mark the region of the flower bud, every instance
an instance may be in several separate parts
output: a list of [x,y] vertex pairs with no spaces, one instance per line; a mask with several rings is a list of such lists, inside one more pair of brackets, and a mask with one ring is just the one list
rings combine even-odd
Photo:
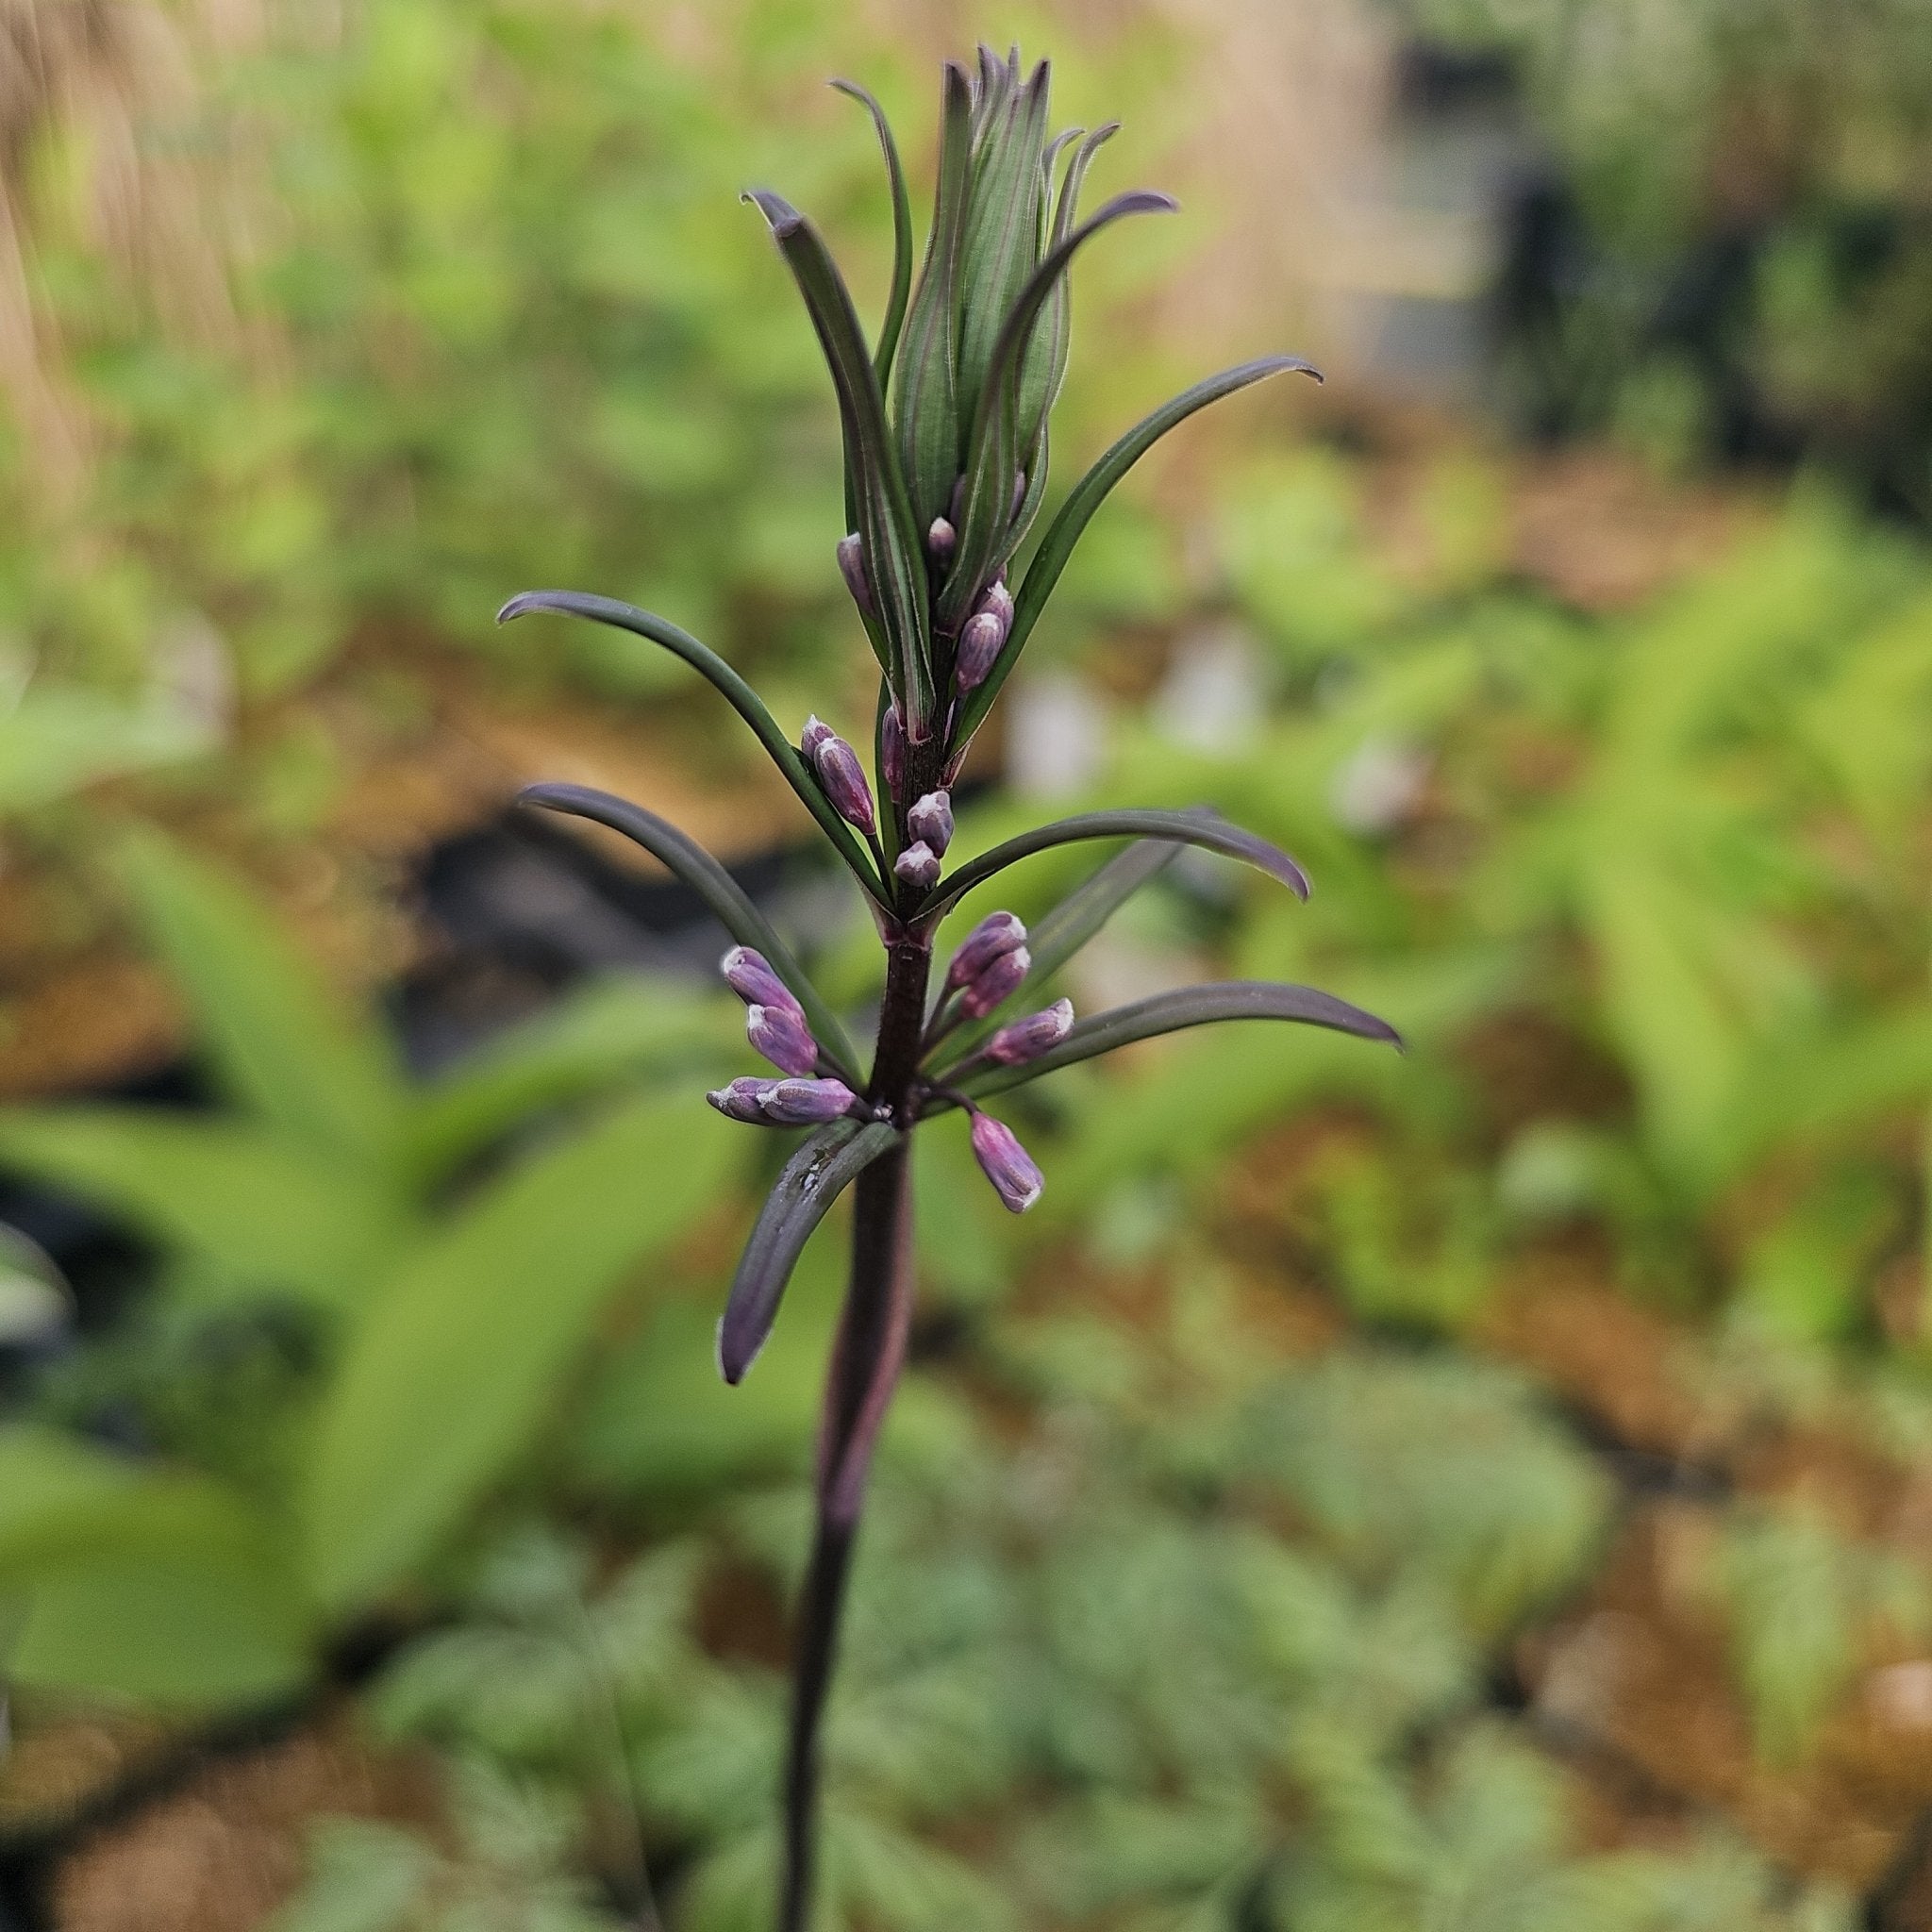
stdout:
[[904,721],[895,700],[885,710],[880,731],[880,759],[883,781],[891,797],[896,801],[903,795],[906,784],[906,741]]
[[808,764],[816,767],[816,756],[820,746],[835,738],[836,734],[814,714],[808,716],[800,737],[800,750]]
[[765,958],[756,950],[740,944],[726,952],[720,963],[720,970],[729,988],[748,1004],[781,1008],[804,1020],[803,1008]]
[[1044,1186],[1041,1173],[1010,1130],[989,1115],[974,1111],[970,1131],[974,1155],[1005,1206],[1011,1213],[1023,1213],[1039,1199]]
[[843,1082],[833,1078],[790,1078],[762,1084],[760,1102],[764,1119],[785,1125],[824,1124],[845,1116],[856,1106],[857,1096]]
[[754,1048],[784,1073],[802,1075],[812,1074],[818,1066],[818,1045],[801,1015],[786,1007],[753,1004],[747,1008],[747,1038]]
[[951,842],[955,827],[949,794],[945,790],[941,790],[923,795],[908,811],[908,825],[913,836],[926,844],[936,856],[942,856]]
[[915,841],[905,849],[894,861],[893,872],[897,878],[922,891],[929,890],[940,878],[941,865],[939,857],[925,841]]
[[815,718],[808,720],[802,745],[826,796],[839,814],[869,836],[875,827],[874,802],[861,765],[853,747]]
[[740,1122],[763,1124],[767,1118],[761,1104],[761,1097],[765,1090],[775,1083],[756,1077],[741,1077],[733,1080],[724,1088],[708,1091],[706,1097],[709,1104],[728,1118]]
[[932,558],[942,563],[950,558],[957,545],[957,531],[953,523],[943,516],[934,518],[927,534],[927,548]]
[[961,693],[974,690],[986,681],[1005,641],[1006,634],[997,618],[988,611],[982,610],[968,620],[960,634],[955,657],[955,678]]
[[1016,991],[1031,970],[1030,952],[1023,945],[996,958],[966,986],[961,998],[961,1008],[968,1017],[975,1019],[984,1017]]
[[1022,470],[1016,472],[1014,488],[1011,496],[1008,514],[1008,523],[1018,516],[1026,497],[1028,483],[1026,473]]
[[1074,1016],[1071,1001],[1063,997],[1048,1008],[1002,1027],[991,1036],[982,1050],[986,1058],[1001,1065],[1017,1065],[1032,1060],[1063,1041],[1072,1030]]
[[974,978],[996,958],[1024,945],[1027,932],[1023,923],[1010,911],[1001,910],[988,915],[972,929],[952,957],[945,984],[948,991],[958,988]]
[[866,570],[861,539],[856,532],[842,537],[837,546],[838,564],[854,602],[861,613],[868,617],[874,616],[876,608]]
[[1003,578],[996,578],[983,593],[979,609],[995,617],[1000,625],[1003,639],[1010,631],[1015,610],[1014,600]]

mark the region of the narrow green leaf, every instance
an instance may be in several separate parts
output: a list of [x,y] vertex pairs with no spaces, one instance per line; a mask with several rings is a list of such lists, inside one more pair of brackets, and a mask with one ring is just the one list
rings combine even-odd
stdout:
[[313,1627],[287,1547],[246,1500],[212,1481],[143,1468],[51,1430],[16,1425],[0,1433],[0,1593],[18,1602],[23,1621],[6,1661],[10,1679],[48,1690],[192,1708],[259,1702],[291,1692],[310,1674]]
[[1012,668],[1089,522],[1108,494],[1140,458],[1172,428],[1200,408],[1268,376],[1286,372],[1305,373],[1321,381],[1320,374],[1301,358],[1276,355],[1226,370],[1191,387],[1142,419],[1105,452],[1066,499],[1034,556],[1018,591],[1013,625],[990,675],[964,704],[955,733],[961,743],[978,727]]
[[1133,191],[1112,198],[1054,248],[1027,280],[1001,326],[977,399],[973,426],[966,447],[967,487],[954,563],[939,600],[938,624],[943,634],[955,635],[987,579],[1014,515],[1013,486],[1018,470],[1018,375],[1041,308],[1082,245],[1114,223],[1136,213],[1175,212],[1177,206],[1170,196],[1152,191]]
[[491,1041],[428,1085],[414,1102],[406,1140],[410,1168],[420,1186],[437,1181],[540,1110],[569,1103],[637,1079],[641,1074],[706,1065],[742,1051],[737,1002],[693,996],[638,975],[595,980]]
[[197,1028],[229,1093],[296,1141],[323,1154],[382,1164],[393,1147],[406,1091],[386,1042],[374,1026],[345,1009],[269,914],[237,881],[149,830],[129,837],[121,855],[124,874],[138,902],[147,931],[192,1008]]
[[1185,811],[1133,808],[1091,812],[1041,825],[1008,841],[966,863],[935,888],[914,914],[917,924],[929,929],[965,894],[1017,861],[1055,846],[1092,839],[1116,838],[1154,839],[1195,845],[1243,860],[1288,885],[1299,897],[1306,898],[1309,889],[1306,874],[1291,857],[1267,841],[1205,809]]
[[738,1141],[727,1125],[687,1096],[633,1103],[516,1170],[466,1208],[398,1273],[358,1330],[319,1416],[303,1509],[307,1571],[317,1597],[339,1612],[371,1600],[423,1560],[519,1455],[592,1334],[603,1307],[628,1270],[681,1235],[715,1201]]
[[896,421],[898,443],[917,529],[924,534],[935,517],[946,512],[960,466],[957,396],[956,287],[970,175],[974,105],[971,83],[963,68],[948,61],[943,76],[941,142],[934,213],[924,265],[908,316],[899,361]]
[[933,705],[924,548],[904,484],[876,378],[849,292],[818,231],[792,205],[770,191],[753,190],[746,196],[763,214],[799,289],[833,378],[844,429],[846,460],[869,577],[890,651],[891,675],[906,706],[909,736],[923,739],[931,727]]
[[356,1164],[333,1166],[254,1125],[126,1107],[71,1104],[0,1113],[0,1161],[126,1218],[154,1238],[213,1264],[239,1290],[291,1295],[338,1315],[356,1308],[411,1238],[419,1224],[397,1197],[393,1176],[375,1177]]
[[743,1378],[769,1337],[784,1291],[806,1241],[843,1189],[901,1137],[891,1124],[840,1120],[813,1133],[789,1159],[764,1203],[738,1267],[718,1332],[718,1363],[724,1381],[735,1386]]
[[1258,981],[1227,981],[1173,990],[1078,1021],[1062,1044],[1021,1066],[986,1066],[957,1080],[961,1089],[974,1097],[1004,1091],[1051,1072],[1140,1041],[1195,1026],[1241,1020],[1274,1020],[1311,1024],[1400,1046],[1400,1035],[1381,1019],[1331,995],[1305,986]]
[[868,893],[890,910],[891,899],[868,853],[849,824],[835,811],[797,750],[746,680],[723,658],[674,623],[626,603],[588,593],[560,591],[532,591],[510,599],[496,615],[500,625],[536,610],[580,617],[640,636],[672,652],[706,677],[740,714]]
[[912,265],[912,223],[907,182],[897,144],[881,105],[870,92],[852,80],[837,77],[829,85],[863,105],[873,120],[886,162],[894,220],[894,266],[891,286],[873,363],[882,397],[889,391],[891,375],[909,295]]
[[821,1048],[850,1086],[862,1087],[851,1043],[840,1021],[771,924],[715,858],[673,824],[641,808],[594,789],[561,783],[544,783],[525,788],[518,796],[519,803],[589,819],[626,836],[649,852],[698,895],[733,938],[763,954],[801,1004]]
[[[1071,343],[1071,275],[1057,280],[1023,363],[1018,404],[1018,432],[1021,447],[1028,448],[1041,436],[1063,382]],[[1084,180],[1097,152],[1119,129],[1119,122],[1105,124],[1085,136],[1074,149],[1061,184],[1047,244],[1049,250],[1062,242],[1072,230]]]

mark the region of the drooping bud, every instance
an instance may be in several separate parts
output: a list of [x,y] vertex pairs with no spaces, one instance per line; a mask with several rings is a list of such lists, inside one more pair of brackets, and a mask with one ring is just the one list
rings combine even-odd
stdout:
[[747,1010],[747,1037],[753,1048],[785,1073],[801,1076],[814,1073],[819,1058],[818,1045],[800,1013],[785,1007],[752,1004]]
[[988,1114],[974,1111],[970,1131],[974,1157],[1005,1206],[1011,1213],[1023,1213],[1036,1203],[1043,1189],[1043,1178],[1038,1167],[1009,1129]]
[[1030,952],[1023,945],[998,957],[967,984],[961,997],[962,1010],[972,1019],[982,1018],[1016,991],[1031,970]]
[[891,798],[896,801],[902,797],[906,784],[906,741],[903,718],[896,700],[886,708],[880,730],[880,758],[883,781]]
[[834,1078],[791,1078],[763,1084],[759,1099],[765,1120],[786,1125],[824,1124],[842,1117],[854,1108],[858,1098],[845,1083]]
[[852,746],[814,717],[808,723],[804,739],[805,755],[813,768],[825,795],[839,814],[869,836],[875,827],[874,802],[860,762]]
[[908,825],[912,835],[930,848],[935,856],[943,856],[954,835],[955,824],[948,791],[941,790],[923,795],[908,811]]
[[958,534],[954,524],[945,516],[934,518],[927,534],[927,549],[935,560],[943,563],[950,558],[957,545]]
[[905,849],[894,861],[893,870],[895,877],[920,891],[928,891],[939,879],[941,873],[940,858],[925,841],[915,841]]
[[1018,1065],[1032,1060],[1063,1041],[1072,1030],[1074,1016],[1071,1001],[1063,997],[1048,1008],[1001,1028],[992,1035],[982,1050],[986,1058],[1002,1065]]
[[803,1008],[762,954],[741,944],[726,952],[720,963],[720,970],[729,988],[749,1005],[758,1005],[789,1010],[803,1021]]
[[837,546],[838,564],[853,600],[862,614],[868,617],[875,615],[876,608],[866,569],[862,541],[858,533],[850,533],[841,539]]
[[989,612],[983,610],[971,617],[961,630],[955,657],[955,676],[958,690],[963,693],[975,690],[986,681],[1005,641],[1006,634],[998,620]]
[[741,1122],[763,1124],[767,1118],[761,1103],[761,1097],[765,1090],[777,1083],[747,1076],[734,1079],[724,1088],[708,1091],[706,1098],[711,1106],[730,1119]]
[[948,991],[958,989],[979,975],[993,960],[1024,945],[1027,937],[1024,925],[1011,911],[1000,910],[987,915],[970,932],[955,953],[950,963],[945,983]]

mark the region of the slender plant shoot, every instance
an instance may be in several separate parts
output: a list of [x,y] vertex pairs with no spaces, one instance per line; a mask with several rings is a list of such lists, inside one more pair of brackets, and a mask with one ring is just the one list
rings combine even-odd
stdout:
[[[828,366],[842,425],[848,531],[828,546],[879,667],[872,774],[852,741],[814,715],[794,743],[740,675],[665,618],[595,595],[539,590],[511,600],[501,618],[550,609],[617,626],[662,644],[706,676],[749,724],[866,896],[884,948],[884,975],[868,1070],[840,1018],[724,868],[676,829],[627,802],[572,785],[531,787],[526,804],[594,819],[638,841],[698,893],[735,941],[721,971],[746,1005],[748,1040],[772,1071],[733,1080],[708,1099],[734,1121],[807,1131],[758,1214],[719,1323],[719,1368],[734,1385],[753,1367],[805,1241],[844,1188],[855,1191],[850,1276],[826,1381],[817,1462],[815,1536],[796,1616],[777,1918],[778,1932],[804,1932],[813,1907],[821,1726],[870,1457],[904,1360],[913,1307],[910,1135],[924,1124],[962,1111],[976,1160],[1006,1208],[1022,1213],[1041,1196],[1044,1176],[1011,1130],[980,1104],[1058,1068],[1154,1035],[1236,1018],[1288,1020],[1394,1042],[1394,1030],[1373,1015],[1308,988],[1244,981],[1201,986],[1077,1020],[1068,1000],[1041,1001],[1046,980],[1185,844],[1243,859],[1305,897],[1308,883],[1291,857],[1208,811],[1110,810],[1047,824],[956,865],[951,786],[1087,524],[1125,472],[1169,429],[1207,404],[1279,372],[1317,373],[1295,357],[1269,356],[1205,379],[1126,431],[1078,482],[1019,565],[1046,491],[1049,420],[1068,361],[1073,258],[1115,222],[1175,207],[1152,191],[1119,194],[1082,219],[1082,180],[1111,126],[1048,137],[1049,69],[980,50],[975,67],[945,65],[934,209],[917,273],[904,171],[887,118],[864,88],[839,81],[874,117],[892,189],[897,253],[888,313],[869,341],[839,269],[812,223],[775,192],[749,191],[793,279]],[[1031,931],[1007,910],[982,917],[935,976],[934,933],[961,896],[1036,851],[1089,840],[1125,844]]]

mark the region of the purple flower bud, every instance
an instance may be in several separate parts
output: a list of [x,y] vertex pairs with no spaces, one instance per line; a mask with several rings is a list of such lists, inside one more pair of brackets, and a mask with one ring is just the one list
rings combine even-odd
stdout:
[[824,743],[835,738],[836,734],[814,714],[808,716],[800,737],[800,750],[808,764],[815,765],[818,749]]
[[785,1073],[801,1075],[813,1074],[818,1062],[818,1045],[801,1015],[784,1007],[753,1004],[747,1008],[747,1038],[754,1048]]
[[1015,610],[1014,600],[1002,576],[994,580],[985,591],[978,608],[999,620],[1003,639],[1010,629]]
[[908,810],[908,825],[914,837],[924,841],[937,856],[942,856],[951,842],[955,827],[949,794],[945,790],[940,790],[924,795]]
[[895,701],[888,707],[883,718],[880,733],[880,760],[883,780],[889,793],[896,801],[902,796],[906,784],[906,739],[903,717]]
[[1030,1061],[1063,1041],[1072,1030],[1074,1016],[1071,1001],[1063,997],[1048,1008],[1006,1025],[993,1034],[982,1050],[987,1058],[1005,1065],[1016,1065]]
[[934,518],[927,534],[927,549],[936,560],[943,562],[950,558],[957,545],[957,531],[953,523],[943,516]]
[[854,1109],[858,1097],[843,1082],[833,1078],[791,1078],[763,1084],[760,1099],[764,1119],[785,1125],[821,1124],[839,1119]]
[[791,1012],[803,1020],[803,1008],[762,954],[741,944],[726,952],[719,967],[729,988],[748,1004],[777,1008]]
[[1042,1174],[1009,1129],[988,1114],[974,1111],[970,1131],[973,1150],[979,1165],[1009,1211],[1018,1214],[1025,1211],[1039,1199],[1043,1188]]
[[806,754],[828,800],[840,815],[869,836],[875,827],[874,802],[861,764],[852,746],[814,718],[808,722],[804,741]]
[[1016,472],[1014,487],[1011,497],[1008,514],[1008,522],[1017,517],[1024,502],[1027,490],[1027,477],[1024,470]]
[[929,890],[939,879],[941,873],[940,858],[925,841],[916,841],[905,849],[894,861],[893,871],[896,877],[922,891]]
[[741,1077],[733,1080],[724,1088],[708,1091],[706,1096],[709,1104],[728,1118],[741,1122],[763,1124],[767,1118],[760,1100],[764,1091],[776,1083],[754,1077]]
[[1030,952],[1023,945],[996,958],[966,986],[961,998],[962,1010],[973,1019],[982,1018],[999,1005],[1016,990],[1031,970]]
[[955,953],[949,966],[945,985],[952,991],[976,977],[992,960],[1024,945],[1027,937],[1024,925],[1011,911],[1000,910],[988,915],[972,929]]
[[853,600],[862,614],[869,617],[875,614],[875,606],[866,569],[861,540],[856,532],[842,537],[837,547],[838,564]]
[[960,634],[955,657],[955,676],[959,691],[964,692],[975,690],[986,681],[1005,641],[1006,632],[995,616],[982,609],[967,621]]

